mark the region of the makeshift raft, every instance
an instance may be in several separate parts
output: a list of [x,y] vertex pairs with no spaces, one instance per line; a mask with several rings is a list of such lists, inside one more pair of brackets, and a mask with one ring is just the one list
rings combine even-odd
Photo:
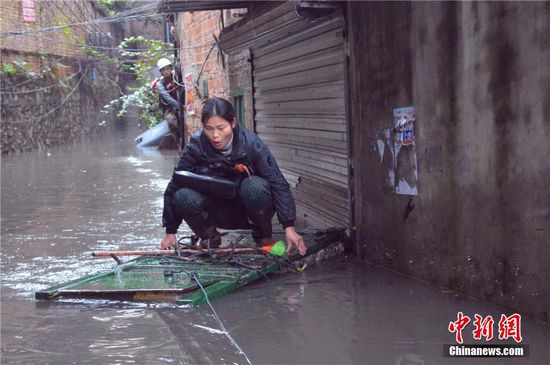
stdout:
[[[233,238],[229,235],[229,243],[223,243],[224,247],[210,250],[193,247],[189,244],[179,245],[177,249],[168,251],[124,252],[101,253],[100,256],[110,256],[116,260],[118,266],[112,270],[87,276],[37,292],[34,297],[39,300],[55,300],[65,298],[123,300],[168,300],[180,305],[198,305],[219,297],[259,279],[281,269],[300,271],[306,263],[315,262],[342,252],[345,248],[346,236],[344,229],[332,229],[303,235],[307,249],[306,256],[301,256],[295,251],[291,251],[289,257],[281,257],[263,252],[262,249],[243,245],[243,241],[251,242],[250,236],[239,235]],[[142,254],[126,262],[122,262],[120,255],[127,254]],[[274,235],[274,239],[283,239],[282,235]]]

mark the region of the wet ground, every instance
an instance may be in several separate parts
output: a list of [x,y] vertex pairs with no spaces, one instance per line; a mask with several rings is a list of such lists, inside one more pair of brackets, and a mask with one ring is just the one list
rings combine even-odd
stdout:
[[[247,361],[223,332],[209,307],[185,308],[172,305],[98,301],[52,303],[34,301],[34,291],[113,266],[113,260],[91,259],[90,251],[157,248],[163,233],[160,223],[163,191],[176,161],[176,153],[136,149],[132,138],[140,132],[137,125],[120,123],[107,126],[102,136],[86,142],[10,156],[2,156],[1,199],[1,364],[243,364]],[[473,318],[474,314],[491,315],[497,320],[511,312],[381,269],[370,267],[350,256],[308,269],[302,274],[273,275],[269,282],[259,282],[212,302],[228,331],[253,364],[549,364],[550,328],[528,318],[521,319],[523,343],[529,345],[530,357],[509,359],[481,358],[449,358],[443,356],[443,344],[455,344],[454,335],[447,330],[449,322],[456,319],[458,310]],[[473,341],[471,324],[464,333],[465,343],[498,344],[499,340]]]

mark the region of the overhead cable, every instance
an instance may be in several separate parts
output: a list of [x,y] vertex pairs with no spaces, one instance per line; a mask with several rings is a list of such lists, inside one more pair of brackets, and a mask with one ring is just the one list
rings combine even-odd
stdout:
[[69,24],[49,27],[24,31],[14,31],[0,32],[0,37],[15,35],[23,35],[28,34],[39,33],[72,27],[85,25],[92,24],[103,24],[123,21],[126,20],[131,20],[147,18],[152,17],[162,17],[162,15],[153,13],[151,14],[145,14],[122,16],[118,15],[113,17],[107,17],[95,19],[87,21]]
[[86,75],[89,68],[89,64],[76,84],[73,88],[65,97],[60,104],[51,110],[43,114],[38,116],[38,118],[46,117],[47,116],[51,114],[63,106],[74,92],[75,92],[81,82]]
[[[41,88],[23,91],[1,91],[6,89],[8,88],[2,89],[1,88],[0,94],[25,94],[48,90],[62,83],[61,82],[61,81]],[[62,80],[63,81],[67,81],[71,79],[81,72],[80,68],[79,70],[66,78]],[[7,87],[11,89],[12,86]]]

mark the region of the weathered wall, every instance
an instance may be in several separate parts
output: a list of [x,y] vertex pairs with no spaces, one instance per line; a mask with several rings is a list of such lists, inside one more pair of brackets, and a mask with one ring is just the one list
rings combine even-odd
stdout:
[[[193,82],[197,84],[201,95],[194,94],[196,111],[194,115],[186,114],[186,122],[188,134],[191,134],[200,127],[200,112],[201,106],[200,97],[207,93],[208,96],[229,97],[227,75],[224,71],[219,48],[215,47],[209,55],[209,52],[214,42],[214,35],[218,38],[221,28],[220,11],[199,11],[197,12],[191,12],[179,13],[176,20],[176,26],[178,38],[181,48],[180,60],[181,62],[183,75],[191,73]],[[198,78],[202,68],[202,73],[199,80]],[[204,86],[203,81],[206,81],[206,89]]]
[[[86,36],[96,32],[110,33],[116,36],[116,24],[80,26],[54,30],[38,31],[43,28],[54,27],[61,24],[78,23],[107,15],[99,12],[90,1],[80,0],[79,1],[35,2],[35,23],[23,23],[21,1],[3,1],[0,6],[2,27],[1,48],[1,61],[3,66],[15,61],[25,61],[26,65],[13,74],[2,72],[1,77],[2,86],[0,91],[1,117],[0,130],[2,153],[30,150],[72,141],[78,137],[90,135],[103,119],[109,119],[110,116],[97,113],[105,104],[118,95],[115,81],[122,81],[113,71],[112,67],[97,62],[90,62],[91,58],[85,54],[81,44],[87,40]],[[107,76],[113,80],[108,82]],[[115,44],[103,44],[109,46]]]
[[[177,13],[176,28],[177,38],[181,49],[180,58],[183,75],[191,73],[193,82],[196,83],[201,94],[194,93],[196,110],[194,115],[186,114],[186,121],[187,129],[189,136],[200,127],[200,113],[201,105],[200,98],[206,95],[226,98],[231,101],[233,92],[229,86],[229,68],[226,59],[222,60],[223,55],[219,47],[215,46],[209,54],[212,46],[215,42],[214,36],[218,38],[223,26],[227,26],[240,18],[232,15],[244,13],[245,10],[233,9],[222,11],[198,11]],[[247,102],[249,116],[251,121],[251,113],[250,98]],[[243,71],[236,69],[232,72],[238,73]],[[234,79],[240,75],[232,75]],[[239,61],[229,60],[233,63]],[[250,96],[250,85],[248,91]]]
[[254,130],[255,126],[253,111],[253,90],[252,83],[253,79],[252,72],[252,64],[250,50],[246,48],[244,51],[231,55],[227,55],[227,62],[229,73],[229,88],[231,100],[233,103],[236,97],[241,96],[242,98],[244,111],[242,120],[239,120],[240,123],[249,129]]
[[[122,22],[99,24],[85,22],[107,16],[106,10],[99,3],[87,0],[35,1],[35,23],[24,23],[21,0],[0,2],[0,11],[2,30],[1,42],[2,84],[0,92],[2,122],[0,126],[2,147],[2,153],[21,151],[68,142],[91,133],[103,119],[110,120],[113,116],[99,113],[103,106],[120,95],[130,77],[126,72],[120,72],[106,62],[85,52],[84,44],[111,57],[117,57],[111,48],[116,47],[124,37],[143,34],[154,38],[163,36],[162,21],[154,19],[130,20]],[[4,67],[15,61],[25,61],[26,65],[17,69],[16,75],[11,72],[5,72]],[[60,29],[49,29],[62,24],[80,24]]]
[[[1,48],[5,51],[15,51],[20,54],[38,55],[45,52],[52,55],[76,58],[84,57],[84,51],[79,47],[75,47],[75,39],[84,39],[86,30],[82,27],[67,28],[66,32],[56,31],[37,32],[41,28],[53,27],[62,24],[81,22],[86,14],[82,14],[89,5],[85,0],[60,2],[40,1],[34,1],[36,22],[32,23],[24,23],[22,13],[22,0],[0,1],[0,17],[2,32],[36,32],[20,35],[12,35],[1,38]],[[12,60],[8,58],[14,53],[3,53],[2,58],[4,63]]]
[[[348,7],[350,51],[350,106],[352,151],[355,176],[357,252],[367,260],[526,313],[548,321],[550,313],[550,249],[548,235],[550,216],[550,165],[546,159],[550,154],[550,113],[550,3],[544,2],[453,2],[371,3],[349,2]],[[416,104],[418,117],[415,125],[419,196],[414,199],[415,206],[405,221],[404,215],[409,197],[395,194],[387,181],[391,157],[387,146],[382,152],[383,131],[392,127],[392,108]]]
[[[1,101],[1,119],[0,138],[2,154],[7,153],[43,148],[49,146],[70,142],[84,136],[88,137],[94,133],[103,120],[112,120],[114,115],[98,113],[104,105],[117,96],[117,90],[104,79],[99,78],[93,81],[89,78],[90,68],[83,64],[83,71],[61,85],[58,79],[49,77],[34,80],[30,83],[26,76],[19,76],[9,77],[2,74],[2,91],[0,95]],[[20,85],[15,88],[11,85]]]

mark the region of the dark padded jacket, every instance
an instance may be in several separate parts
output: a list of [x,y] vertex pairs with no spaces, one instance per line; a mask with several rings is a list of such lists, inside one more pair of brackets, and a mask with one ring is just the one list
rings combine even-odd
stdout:
[[[213,175],[230,177],[234,172],[234,165],[243,164],[247,166],[252,174],[261,177],[269,183],[275,210],[279,220],[285,228],[293,226],[296,218],[295,202],[288,183],[282,174],[274,158],[265,143],[253,132],[237,125],[234,131],[232,152],[229,157],[224,156],[213,148],[206,138],[201,129],[193,134],[189,142],[180,155],[175,171],[188,171],[196,173],[203,173],[207,171]],[[176,212],[174,204],[174,196],[179,188],[172,177],[164,193],[163,227],[167,228],[165,233],[176,233],[182,219]]]

